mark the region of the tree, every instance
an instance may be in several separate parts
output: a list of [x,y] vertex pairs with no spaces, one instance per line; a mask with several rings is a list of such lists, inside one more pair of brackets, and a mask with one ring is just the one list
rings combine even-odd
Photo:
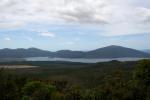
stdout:
[[150,99],[149,90],[150,92],[150,60],[143,60],[139,62],[137,66],[136,66],[134,71],[133,72],[133,78],[131,86],[132,84],[131,88],[133,93],[133,96],[135,99],[144,100]]
[[30,100],[30,99],[35,100],[51,100],[53,93],[57,92],[56,91],[55,87],[49,84],[45,84],[39,81],[31,81],[33,82],[28,82],[22,89],[23,97],[21,98],[25,99],[28,98]]
[[150,60],[143,60],[139,62],[133,73],[133,78],[137,83],[138,84],[142,84],[148,86],[150,86]]

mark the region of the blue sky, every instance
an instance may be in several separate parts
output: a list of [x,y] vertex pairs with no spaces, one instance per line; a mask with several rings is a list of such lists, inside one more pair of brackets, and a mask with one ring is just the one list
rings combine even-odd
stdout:
[[89,50],[98,48],[110,45],[118,45],[138,49],[150,49],[150,4],[150,0],[107,0],[48,0],[2,0],[0,6],[0,48],[27,48],[34,47],[54,51],[63,49],[80,50]]

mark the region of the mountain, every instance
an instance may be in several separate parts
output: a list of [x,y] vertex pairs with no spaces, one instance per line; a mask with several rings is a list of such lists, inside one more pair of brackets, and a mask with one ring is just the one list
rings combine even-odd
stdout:
[[24,48],[14,49],[10,49],[6,48],[4,49],[0,49],[0,58],[18,58],[33,57],[44,57],[51,56],[54,54],[52,52],[38,49],[36,48],[22,49]]
[[54,52],[44,50],[36,49],[38,48],[21,49],[7,49],[9,48],[4,49],[0,49],[0,58],[17,58],[34,57],[51,57],[68,58],[115,58],[132,57],[150,57],[150,54],[137,50],[133,49],[120,46],[110,45],[112,46],[109,46],[105,47],[90,51],[85,52],[81,51],[62,50]]
[[146,49],[148,50],[142,50],[143,52],[148,53],[150,54],[150,50]]
[[55,57],[65,58],[69,58],[67,57],[72,58],[83,58],[85,56],[85,52],[81,51],[77,51],[65,50],[61,50],[56,52],[55,53]]
[[150,57],[150,54],[148,54],[144,52],[137,50],[133,49],[120,46],[110,45],[112,46],[109,46],[101,48],[91,51],[87,52],[87,53],[86,57],[91,58],[116,58],[131,57]]

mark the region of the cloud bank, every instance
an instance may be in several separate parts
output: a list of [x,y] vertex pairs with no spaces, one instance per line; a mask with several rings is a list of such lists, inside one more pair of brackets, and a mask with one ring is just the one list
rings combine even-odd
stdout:
[[[93,0],[0,0],[0,29],[2,29],[19,28],[20,26],[27,25],[31,23],[36,23],[63,24],[73,24],[99,26],[100,30],[102,27],[104,31],[99,34],[107,36],[124,35],[142,33],[149,33],[150,31],[150,1],[146,0]],[[47,32],[45,33],[40,34],[44,36],[54,37],[54,35]]]

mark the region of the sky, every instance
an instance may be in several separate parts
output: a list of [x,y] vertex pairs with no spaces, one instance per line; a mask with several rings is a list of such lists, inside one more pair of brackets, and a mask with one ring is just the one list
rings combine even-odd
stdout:
[[55,51],[63,49],[78,50],[90,50],[106,46],[113,45],[118,45],[127,47],[141,50],[144,49],[150,49],[150,0],[0,0],[0,49],[5,48],[27,48],[34,47],[42,49],[47,50]]

